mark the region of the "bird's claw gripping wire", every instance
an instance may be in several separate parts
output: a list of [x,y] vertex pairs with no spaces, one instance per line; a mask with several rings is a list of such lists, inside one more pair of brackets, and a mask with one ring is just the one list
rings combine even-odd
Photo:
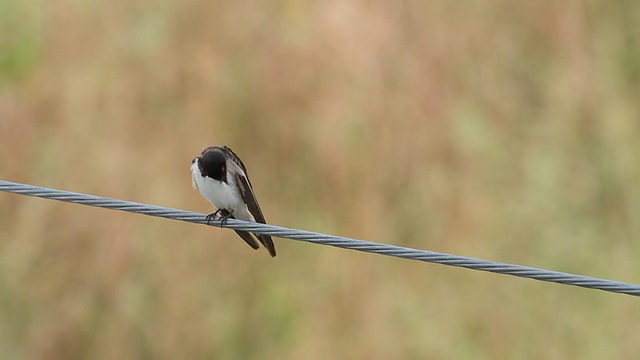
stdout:
[[227,224],[228,219],[232,217],[232,213],[228,212],[227,210],[221,209],[217,209],[216,211],[206,216],[206,222],[208,226],[215,217],[219,217],[220,222],[220,227],[222,227]]

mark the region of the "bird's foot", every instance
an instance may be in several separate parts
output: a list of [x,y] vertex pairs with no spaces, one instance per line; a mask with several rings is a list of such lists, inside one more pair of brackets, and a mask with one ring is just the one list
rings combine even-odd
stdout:
[[206,216],[207,225],[210,225],[211,221],[213,221],[215,217],[219,217],[221,222],[219,227],[223,227],[226,223],[228,219],[232,217],[232,213],[226,210],[222,209],[217,209],[216,211]]
[[216,217],[219,210],[217,212],[211,213],[206,216],[206,224],[209,226],[214,217]]
[[219,210],[221,215],[220,218],[221,224],[220,222],[220,227],[221,227],[225,226],[229,218],[233,218],[232,213],[226,210]]

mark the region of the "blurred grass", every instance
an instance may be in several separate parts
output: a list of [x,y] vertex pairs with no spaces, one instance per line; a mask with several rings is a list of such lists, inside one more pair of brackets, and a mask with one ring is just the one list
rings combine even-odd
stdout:
[[[639,93],[640,33],[636,24],[640,8],[635,2],[436,2],[326,2],[82,1],[0,1],[0,177],[4,179],[205,212],[211,208],[190,186],[189,161],[205,146],[226,143],[243,157],[268,220],[275,224],[638,283],[640,191]],[[277,259],[250,251],[232,232],[0,193],[0,348],[3,358],[168,358],[306,358],[590,359],[638,357],[639,304],[630,297],[392,259],[281,240]]]

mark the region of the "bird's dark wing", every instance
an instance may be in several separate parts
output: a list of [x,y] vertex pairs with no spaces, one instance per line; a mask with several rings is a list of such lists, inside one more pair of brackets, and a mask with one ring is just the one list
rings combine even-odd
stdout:
[[230,148],[226,146],[221,146],[223,147],[215,147],[218,149],[224,152],[228,157],[234,163],[240,168],[247,178],[248,181],[248,174],[247,170],[245,166],[238,155],[233,152]]
[[[233,171],[234,176],[242,197],[247,206],[248,209],[254,218],[256,222],[266,224],[266,221],[258,203],[246,173],[242,171]],[[263,245],[269,252],[272,257],[276,256],[275,247],[271,238],[269,235],[255,234]],[[240,166],[235,170],[240,170]]]

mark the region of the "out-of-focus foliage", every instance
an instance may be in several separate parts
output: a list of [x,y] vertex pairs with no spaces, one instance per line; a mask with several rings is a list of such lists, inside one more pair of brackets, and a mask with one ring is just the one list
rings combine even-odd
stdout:
[[[382,1],[135,1],[0,0],[0,177],[9,180],[205,212],[213,210],[190,186],[189,161],[209,144],[231,146],[245,161],[267,220],[275,224],[638,283],[640,224],[640,30],[640,2],[517,1],[466,2]],[[639,357],[640,304],[631,297],[375,256],[277,239],[278,258],[252,251],[230,231],[0,193],[0,350],[3,358],[92,359],[184,358],[363,359],[611,359]]]

